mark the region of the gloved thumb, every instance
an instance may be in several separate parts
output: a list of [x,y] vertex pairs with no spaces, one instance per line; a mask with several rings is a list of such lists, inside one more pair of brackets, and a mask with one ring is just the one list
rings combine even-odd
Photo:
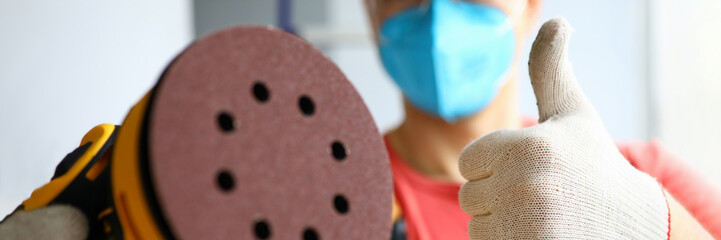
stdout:
[[571,28],[565,18],[554,18],[543,24],[533,44],[530,55],[529,62],[529,71],[531,81],[537,101],[539,116],[539,122],[543,122],[555,115],[570,113],[586,106],[587,102],[583,93],[577,83],[567,54]]

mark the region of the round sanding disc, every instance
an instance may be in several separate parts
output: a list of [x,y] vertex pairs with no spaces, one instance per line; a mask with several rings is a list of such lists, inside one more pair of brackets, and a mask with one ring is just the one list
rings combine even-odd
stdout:
[[367,108],[359,95],[339,69],[326,57],[303,40],[281,31],[265,27],[237,27],[215,33],[192,44],[171,64],[160,81],[151,100],[147,122],[148,166],[158,204],[168,226],[176,238],[183,239],[389,239],[391,228],[392,185],[388,160],[382,139]]

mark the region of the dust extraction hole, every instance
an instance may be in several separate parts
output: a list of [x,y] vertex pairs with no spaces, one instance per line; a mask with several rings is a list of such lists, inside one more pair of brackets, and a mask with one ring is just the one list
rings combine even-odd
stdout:
[[226,171],[222,171],[218,173],[217,177],[217,181],[218,185],[222,190],[226,192],[232,190],[234,187],[234,179],[232,175],[228,172]]
[[348,213],[349,209],[350,208],[349,203],[346,198],[342,195],[339,194],[334,197],[333,204],[336,211],[342,215],[344,215]]
[[255,236],[259,239],[269,239],[271,235],[271,230],[269,224],[264,220],[259,220],[261,221],[257,221],[254,225],[254,230]]
[[343,161],[347,156],[347,152],[345,146],[342,142],[336,141],[331,144],[331,152],[334,158],[338,161]]
[[314,104],[312,100],[312,99],[307,96],[301,96],[298,103],[301,111],[304,115],[309,116],[313,115],[315,108]]
[[252,91],[254,95],[254,96],[259,102],[263,103],[268,101],[270,96],[269,97],[269,92],[267,88],[264,84],[260,82],[256,82],[253,86]]
[[225,133],[231,132],[235,129],[236,125],[236,121],[232,115],[226,112],[221,112],[217,117],[217,122],[222,131],[227,132]]
[[306,228],[303,233],[303,240],[316,240],[320,239],[316,231],[312,228]]

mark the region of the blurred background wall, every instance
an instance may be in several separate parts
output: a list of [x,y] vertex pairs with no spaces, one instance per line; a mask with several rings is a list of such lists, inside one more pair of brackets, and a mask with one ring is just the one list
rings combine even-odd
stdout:
[[653,23],[650,36],[652,49],[649,61],[653,67],[651,79],[654,83],[654,105],[657,110],[658,137],[677,154],[692,163],[708,177],[721,185],[721,118],[721,1],[706,0],[702,1],[682,1],[663,0],[654,2],[651,6],[652,15],[650,19]]
[[36,188],[49,181],[58,162],[68,153],[76,148],[84,134],[94,126],[101,123],[120,124],[129,109],[153,84],[166,64],[193,39],[192,3],[188,1],[172,0],[144,1],[103,1],[71,0],[67,1],[35,0],[26,1],[0,0],[0,219],[11,211]]
[[[60,2],[47,0],[14,1],[0,0],[0,217],[12,210],[36,188],[48,181],[57,163],[76,146],[85,132],[97,124],[105,122],[119,124],[129,109],[152,85],[166,64],[193,39],[224,27],[240,24],[274,25],[277,21],[277,0],[210,0],[98,2],[77,0]],[[721,2],[710,0],[679,1],[663,0],[612,0],[608,1],[546,0],[539,24],[555,16],[565,16],[575,28],[570,48],[570,57],[580,84],[598,111],[611,135],[618,140],[661,138],[671,150],[686,159],[710,179],[721,186],[721,155],[716,151],[721,145],[721,75],[721,17]],[[392,128],[402,120],[401,96],[379,64],[361,0],[294,0],[291,13],[298,34],[329,55],[348,76],[364,98],[382,132]],[[534,96],[530,86],[525,62],[534,36],[529,37],[521,64],[521,111],[528,115],[537,115]]]

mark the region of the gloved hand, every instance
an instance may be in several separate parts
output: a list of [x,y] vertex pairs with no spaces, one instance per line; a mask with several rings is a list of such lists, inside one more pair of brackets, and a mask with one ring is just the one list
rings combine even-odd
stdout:
[[86,239],[88,232],[88,222],[82,212],[71,206],[56,204],[30,211],[17,210],[0,223],[0,239],[33,239],[56,240],[82,240]]
[[662,187],[651,177],[637,170],[624,159],[605,130],[598,116],[577,85],[567,54],[567,47],[571,28],[564,18],[557,18],[546,22],[542,27],[532,47],[529,64],[530,76],[538,104],[540,125],[520,130],[501,130],[490,133],[467,146],[460,155],[460,171],[468,181],[460,190],[459,199],[462,209],[473,217],[469,224],[470,239],[546,239],[550,238],[579,239],[597,238],[608,239],[667,239],[669,230],[669,211]]

